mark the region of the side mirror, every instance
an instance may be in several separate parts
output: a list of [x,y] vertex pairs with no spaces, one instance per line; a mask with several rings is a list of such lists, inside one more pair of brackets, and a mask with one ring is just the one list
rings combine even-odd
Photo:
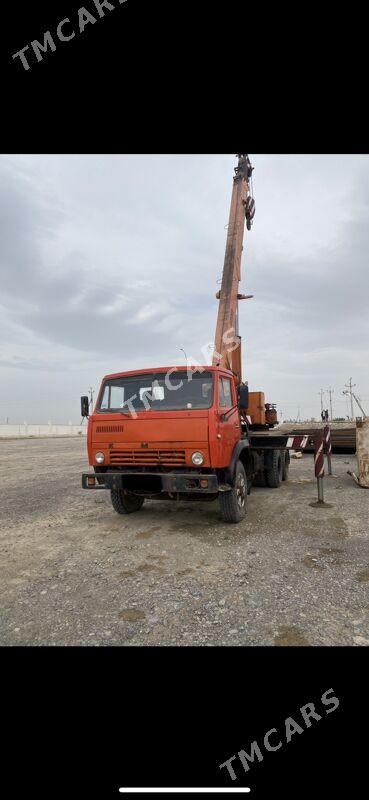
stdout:
[[81,414],[82,418],[84,417],[88,417],[89,415],[89,400],[88,396],[82,396],[81,399]]
[[238,388],[238,404],[239,408],[243,409],[247,409],[249,404],[249,389],[247,385],[241,384]]

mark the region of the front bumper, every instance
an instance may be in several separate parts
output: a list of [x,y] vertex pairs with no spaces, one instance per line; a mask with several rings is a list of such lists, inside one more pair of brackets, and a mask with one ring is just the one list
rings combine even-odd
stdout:
[[[146,479],[155,478],[156,485],[154,493],[183,493],[200,492],[204,494],[219,492],[219,486],[216,474],[209,474],[185,472],[181,473],[165,473],[161,474],[156,472],[151,473],[147,472],[143,473],[120,471],[122,472],[90,473],[82,473],[82,488],[87,489],[127,489],[134,492],[136,490],[142,494],[146,491],[145,487]],[[147,494],[153,493],[147,487]]]

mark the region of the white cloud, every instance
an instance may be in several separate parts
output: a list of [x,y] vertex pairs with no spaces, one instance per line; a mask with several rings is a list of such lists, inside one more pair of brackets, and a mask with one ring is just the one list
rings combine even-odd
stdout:
[[[230,155],[128,156],[22,156],[1,157],[0,218],[0,373],[2,377],[0,417],[13,415],[33,421],[78,419],[80,394],[91,384],[96,388],[102,374],[120,370],[185,362],[181,348],[201,362],[201,347],[214,336],[217,308],[215,297],[222,271],[234,161]],[[241,290],[256,296],[240,306],[240,318],[245,374],[252,388],[264,389],[268,398],[308,416],[319,413],[319,386],[336,385],[337,408],[342,401],[341,388],[351,373],[364,396],[369,394],[368,364],[369,348],[367,304],[368,284],[367,254],[369,247],[369,156],[253,155],[256,216],[251,234],[245,237]]]

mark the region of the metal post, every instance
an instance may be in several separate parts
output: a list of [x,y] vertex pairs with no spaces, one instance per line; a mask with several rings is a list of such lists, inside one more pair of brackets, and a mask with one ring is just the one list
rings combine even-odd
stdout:
[[318,503],[324,503],[324,495],[323,480],[323,476],[317,477],[318,498]]

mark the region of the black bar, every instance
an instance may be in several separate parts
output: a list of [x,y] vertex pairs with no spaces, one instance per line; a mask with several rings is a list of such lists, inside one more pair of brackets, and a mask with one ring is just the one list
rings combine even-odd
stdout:
[[[120,489],[124,488],[124,478],[133,476],[139,479],[140,477],[153,476],[160,478],[161,482],[161,492],[191,492],[214,493],[218,491],[218,481],[217,476],[213,474],[193,473],[179,473],[181,474],[149,472],[142,473],[133,471],[129,472],[86,473],[82,473],[82,488],[87,490],[104,489]],[[205,488],[201,488],[200,480],[207,480],[209,485]],[[91,487],[88,483],[88,478],[95,478],[95,482]],[[145,491],[145,486],[136,488],[141,491]],[[190,480],[194,485],[189,485]]]
[[249,433],[250,446],[255,449],[287,449],[287,441],[290,437],[286,435],[270,435],[266,434],[258,435],[254,435],[253,433]]

